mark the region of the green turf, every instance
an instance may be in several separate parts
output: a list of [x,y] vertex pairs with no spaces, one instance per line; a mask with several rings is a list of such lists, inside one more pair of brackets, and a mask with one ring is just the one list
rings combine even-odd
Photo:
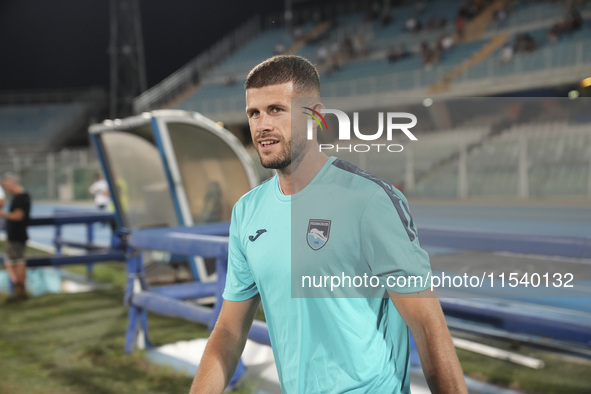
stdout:
[[[31,298],[23,304],[5,304],[6,295],[0,294],[0,393],[26,393],[31,394],[64,393],[97,394],[120,393],[187,393],[193,378],[170,368],[151,364],[143,351],[137,351],[130,355],[124,353],[124,337],[127,321],[127,309],[123,304],[124,281],[125,277],[124,264],[118,263],[96,264],[93,274],[94,279],[115,284],[111,289],[75,294],[52,294]],[[148,327],[151,341],[156,345],[207,337],[209,333],[204,326],[182,320],[149,314]],[[70,271],[85,273],[85,266],[71,266]],[[242,394],[251,393],[252,389],[247,386],[234,391]],[[28,255],[39,255],[44,253],[30,250]],[[0,241],[0,254],[4,249],[4,244]]]
[[[4,304],[5,295],[0,295],[0,393],[82,393],[87,394],[132,393],[186,393],[193,378],[166,367],[156,366],[147,361],[144,352],[137,351],[130,355],[123,353],[124,337],[127,320],[127,310],[122,303],[125,278],[124,263],[109,263],[95,265],[93,276],[96,280],[115,284],[111,289],[77,294],[54,294],[33,298],[22,304]],[[547,366],[541,370],[535,370],[461,350],[457,351],[465,373],[473,378],[530,393],[550,394],[557,393],[591,393],[591,363],[524,348],[511,348],[508,343],[488,341],[489,344],[543,359]],[[148,319],[150,339],[157,345],[209,336],[205,327],[197,324],[150,314]],[[85,274],[85,266],[68,268],[72,271]],[[253,392],[248,383],[238,393]],[[265,319],[260,310],[256,318]],[[0,241],[0,252],[4,251],[4,244]]]
[[[31,299],[24,304],[0,305],[0,368],[2,375],[0,382],[0,392],[45,393],[177,393],[187,392],[191,382],[191,377],[175,373],[172,369],[154,366],[147,362],[142,352],[126,355],[123,350],[127,311],[122,302],[123,293],[121,289],[114,288],[109,290],[75,294],[53,294]],[[153,342],[163,343],[206,336],[207,332],[204,328],[187,322],[150,315],[149,328]]]
[[[126,271],[126,267],[124,262],[101,262],[103,263],[98,263],[93,266],[91,277],[95,281],[103,283],[110,283],[121,288],[125,287],[127,278]],[[63,268],[71,272],[85,276],[87,275],[87,270],[85,265],[72,265]]]
[[481,355],[460,349],[456,350],[465,374],[477,380],[485,381],[499,386],[506,387],[528,393],[553,394],[591,394],[591,361],[573,358],[529,348],[501,341],[484,340],[480,339],[479,342],[491,345],[496,347],[543,360],[545,364],[544,368],[537,370]]

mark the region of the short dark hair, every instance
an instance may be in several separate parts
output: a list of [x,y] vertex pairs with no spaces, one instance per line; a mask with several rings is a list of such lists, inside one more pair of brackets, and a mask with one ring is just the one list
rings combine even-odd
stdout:
[[1,180],[13,183],[18,184],[19,180],[19,177],[15,174],[11,172],[5,172],[3,175]]
[[292,82],[294,86],[294,91],[301,93],[313,92],[316,95],[320,96],[320,85],[318,72],[313,64],[309,61],[301,56],[289,55],[279,55],[268,59],[259,64],[251,70],[247,77],[245,85],[245,89],[256,88],[260,88],[268,86]]

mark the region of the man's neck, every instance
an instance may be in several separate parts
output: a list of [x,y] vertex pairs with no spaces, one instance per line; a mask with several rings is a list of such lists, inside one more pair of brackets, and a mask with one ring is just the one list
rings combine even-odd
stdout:
[[318,152],[309,152],[298,160],[294,160],[288,167],[282,170],[278,170],[279,184],[282,193],[286,195],[291,195],[297,193],[305,188],[314,178],[322,168],[328,159],[328,158],[325,154]]

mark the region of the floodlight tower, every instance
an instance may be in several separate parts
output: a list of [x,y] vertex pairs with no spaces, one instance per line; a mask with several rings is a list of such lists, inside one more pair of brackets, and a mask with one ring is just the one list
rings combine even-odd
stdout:
[[110,62],[110,117],[114,118],[132,115],[132,99],[147,89],[145,66],[145,62],[139,6],[137,0],[110,0],[110,44],[109,48]]

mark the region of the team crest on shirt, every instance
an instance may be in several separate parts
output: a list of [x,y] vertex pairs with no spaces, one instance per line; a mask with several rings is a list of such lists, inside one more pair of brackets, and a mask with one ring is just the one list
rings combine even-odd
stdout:
[[330,232],[331,224],[331,220],[314,219],[310,219],[307,232],[307,241],[309,246],[314,250],[318,250],[324,246],[328,241]]

